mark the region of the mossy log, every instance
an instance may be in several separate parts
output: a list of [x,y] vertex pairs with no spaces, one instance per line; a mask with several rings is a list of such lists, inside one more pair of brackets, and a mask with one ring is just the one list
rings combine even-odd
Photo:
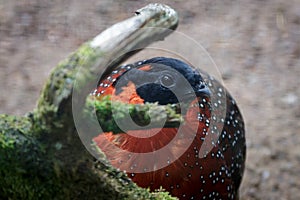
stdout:
[[101,126],[103,132],[111,132],[115,134],[123,133],[123,130],[117,125],[124,124],[128,121],[127,117],[131,117],[131,118],[138,126],[134,127],[130,127],[132,131],[136,128],[141,129],[145,128],[149,128],[149,124],[151,123],[150,127],[155,128],[161,127],[161,122],[164,122],[163,126],[168,128],[173,127],[179,127],[184,120],[181,114],[181,109],[179,104],[175,104],[159,105],[156,103],[136,104],[127,104],[117,101],[112,103],[109,98],[104,98],[100,101],[96,99],[92,98],[88,98],[86,102],[86,107],[84,112],[85,117],[94,122],[97,123]]
[[[84,44],[76,51],[54,68],[41,93],[36,109],[23,117],[0,115],[0,199],[176,199],[163,192],[150,193],[147,189],[139,188],[127,177],[125,173],[114,168],[108,164],[103,154],[99,151],[97,159],[88,152],[94,148],[91,144],[88,150],[82,143],[77,133],[74,121],[74,112],[83,113],[86,103],[86,99],[94,83],[105,70],[111,71],[127,58],[151,43],[164,38],[176,28],[178,23],[178,17],[175,11],[167,6],[159,4],[150,4],[136,12],[136,16],[132,17],[109,28],[92,40]],[[173,125],[181,121],[180,115],[178,115],[176,106],[171,106],[166,113],[171,124]],[[131,115],[147,118],[145,110],[132,108],[135,112]],[[114,130],[114,124],[107,122],[109,130]],[[105,112],[105,106],[103,111],[98,105],[100,112]]]

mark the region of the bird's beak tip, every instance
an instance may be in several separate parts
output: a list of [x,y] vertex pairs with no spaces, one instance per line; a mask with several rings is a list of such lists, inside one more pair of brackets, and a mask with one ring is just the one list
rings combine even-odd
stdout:
[[205,96],[210,97],[211,93],[210,89],[206,86],[205,87],[200,89],[196,90],[196,96],[199,96],[197,97],[201,96]]

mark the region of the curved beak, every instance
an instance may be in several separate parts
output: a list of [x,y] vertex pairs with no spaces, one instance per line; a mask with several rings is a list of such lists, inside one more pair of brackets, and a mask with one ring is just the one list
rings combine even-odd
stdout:
[[199,85],[195,88],[194,87],[194,91],[197,97],[205,96],[208,97],[211,95],[211,92],[207,85],[204,83],[202,83]]
[[186,92],[183,96],[183,99],[186,100],[188,99],[193,100],[193,97],[205,97],[209,98],[211,94],[211,92],[209,88],[204,83],[200,85],[199,85],[191,91]]
[[199,97],[203,96],[210,97],[211,93],[210,89],[206,86],[202,88],[196,88],[195,91],[196,96]]

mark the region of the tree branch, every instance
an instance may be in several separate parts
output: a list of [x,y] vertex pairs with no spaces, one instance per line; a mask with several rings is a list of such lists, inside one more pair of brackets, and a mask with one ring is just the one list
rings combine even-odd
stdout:
[[83,145],[76,131],[73,116],[75,112],[82,112],[76,107],[84,108],[86,98],[98,77],[106,70],[111,71],[123,61],[152,42],[162,39],[171,33],[171,29],[175,29],[178,22],[178,16],[174,10],[166,6],[158,4],[151,4],[137,11],[137,15],[111,27],[92,40],[84,44],[67,58],[55,67],[43,89],[36,109],[24,117],[17,117],[0,114],[0,199],[92,199],[174,199],[163,192],[151,193],[147,190],[136,186],[125,174],[110,166],[100,151],[96,161]]
[[[183,120],[183,119],[180,113],[180,108],[179,104],[159,105],[155,103],[137,104],[128,104],[120,102],[116,102],[112,103],[108,96],[108,98],[102,98],[101,101],[97,99],[93,98],[88,98],[86,104],[86,108],[85,112],[89,120],[95,120],[94,114],[96,114],[97,122],[99,122],[103,132],[123,133],[123,132],[119,127],[116,121],[122,124],[126,124],[128,120],[127,117],[131,117],[134,122],[139,125],[135,128],[141,129],[145,126],[151,123],[151,128],[156,128],[161,127],[162,121],[165,121],[164,126],[169,128],[174,127],[179,127]],[[149,126],[147,126],[148,130]]]

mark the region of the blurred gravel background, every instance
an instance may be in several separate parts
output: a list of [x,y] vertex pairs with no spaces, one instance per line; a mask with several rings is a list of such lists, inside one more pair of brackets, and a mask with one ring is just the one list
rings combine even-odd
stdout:
[[[300,61],[300,0],[262,0],[184,1],[159,1],[168,4],[179,12],[180,20],[179,31],[194,39],[208,51],[217,65],[226,86],[238,102],[246,120],[248,150],[246,171],[240,194],[243,199],[287,199],[300,200],[300,194]],[[90,39],[109,26],[117,22],[133,15],[135,10],[153,1],[118,0],[114,1],[104,0],[87,0],[83,1],[69,0],[62,1],[56,0],[30,0],[14,1],[0,0],[0,113],[22,115],[34,108],[41,89],[52,68],[59,62],[86,40]],[[197,56],[197,51],[193,51],[193,46],[188,46],[176,41],[175,46],[191,55]],[[173,49],[174,43],[165,47]],[[152,52],[151,56],[159,56]],[[147,57],[147,53],[140,54]]]

